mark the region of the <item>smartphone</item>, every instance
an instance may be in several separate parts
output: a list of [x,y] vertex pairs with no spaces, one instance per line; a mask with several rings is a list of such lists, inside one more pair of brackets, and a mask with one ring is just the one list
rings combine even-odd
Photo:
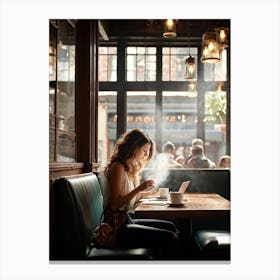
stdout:
[[150,186],[146,188],[148,189],[145,189],[145,191],[149,191],[153,189],[154,188],[156,187],[153,185]]

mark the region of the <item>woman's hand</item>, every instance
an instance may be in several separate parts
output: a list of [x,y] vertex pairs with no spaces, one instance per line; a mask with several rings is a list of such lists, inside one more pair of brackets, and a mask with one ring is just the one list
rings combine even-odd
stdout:
[[154,187],[155,183],[154,185],[154,180],[147,180],[145,181],[141,184],[138,186],[139,191],[144,191],[151,187]]
[[[153,180],[150,180],[146,181],[146,187],[144,183],[143,183],[145,187],[144,190],[145,191],[140,191],[138,194],[138,199],[142,199],[143,198],[152,196],[159,191],[155,188],[154,183],[154,181]],[[152,184],[152,185],[149,184],[153,183]],[[141,186],[142,188],[141,184],[139,187]]]

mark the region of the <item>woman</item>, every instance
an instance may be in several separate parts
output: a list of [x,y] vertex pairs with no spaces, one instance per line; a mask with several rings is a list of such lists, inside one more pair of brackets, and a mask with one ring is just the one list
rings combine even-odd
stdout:
[[[178,247],[178,239],[177,230],[174,224],[168,221],[152,219],[133,219],[131,215],[137,201],[143,196],[143,192],[155,184],[153,180],[147,180],[139,185],[139,173],[145,165],[152,157],[154,153],[154,143],[144,131],[139,129],[132,129],[120,137],[117,142],[111,157],[104,171],[105,176],[107,179],[107,186],[104,197],[105,207],[108,203],[113,210],[121,210],[127,212],[127,220],[125,224],[118,233],[117,238],[117,246],[132,247],[147,247],[160,248],[164,249],[165,255],[160,254],[158,258],[175,258]],[[156,191],[153,189],[144,193],[151,194]]]
[[217,167],[220,168],[230,169],[231,165],[231,157],[227,155],[222,156],[220,157],[218,162]]

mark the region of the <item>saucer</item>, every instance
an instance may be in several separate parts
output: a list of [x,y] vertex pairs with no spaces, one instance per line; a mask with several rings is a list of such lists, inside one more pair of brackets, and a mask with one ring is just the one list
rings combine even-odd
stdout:
[[157,196],[157,199],[161,200],[165,200],[169,197],[163,196]]
[[182,207],[186,204],[184,203],[177,203],[179,204],[175,203],[177,204],[171,203],[167,204],[171,207]]

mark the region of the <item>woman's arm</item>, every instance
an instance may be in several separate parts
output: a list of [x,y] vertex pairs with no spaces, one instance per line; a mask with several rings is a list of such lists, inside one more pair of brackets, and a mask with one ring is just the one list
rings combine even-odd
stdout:
[[125,175],[125,171],[123,165],[117,162],[116,162],[111,165],[111,166],[107,177],[110,189],[110,196],[109,198],[110,204],[113,210],[119,209],[120,208],[126,204],[136,196],[138,192],[143,191],[153,184],[153,180],[148,180],[144,182],[137,187],[126,195],[122,195],[123,184]]

